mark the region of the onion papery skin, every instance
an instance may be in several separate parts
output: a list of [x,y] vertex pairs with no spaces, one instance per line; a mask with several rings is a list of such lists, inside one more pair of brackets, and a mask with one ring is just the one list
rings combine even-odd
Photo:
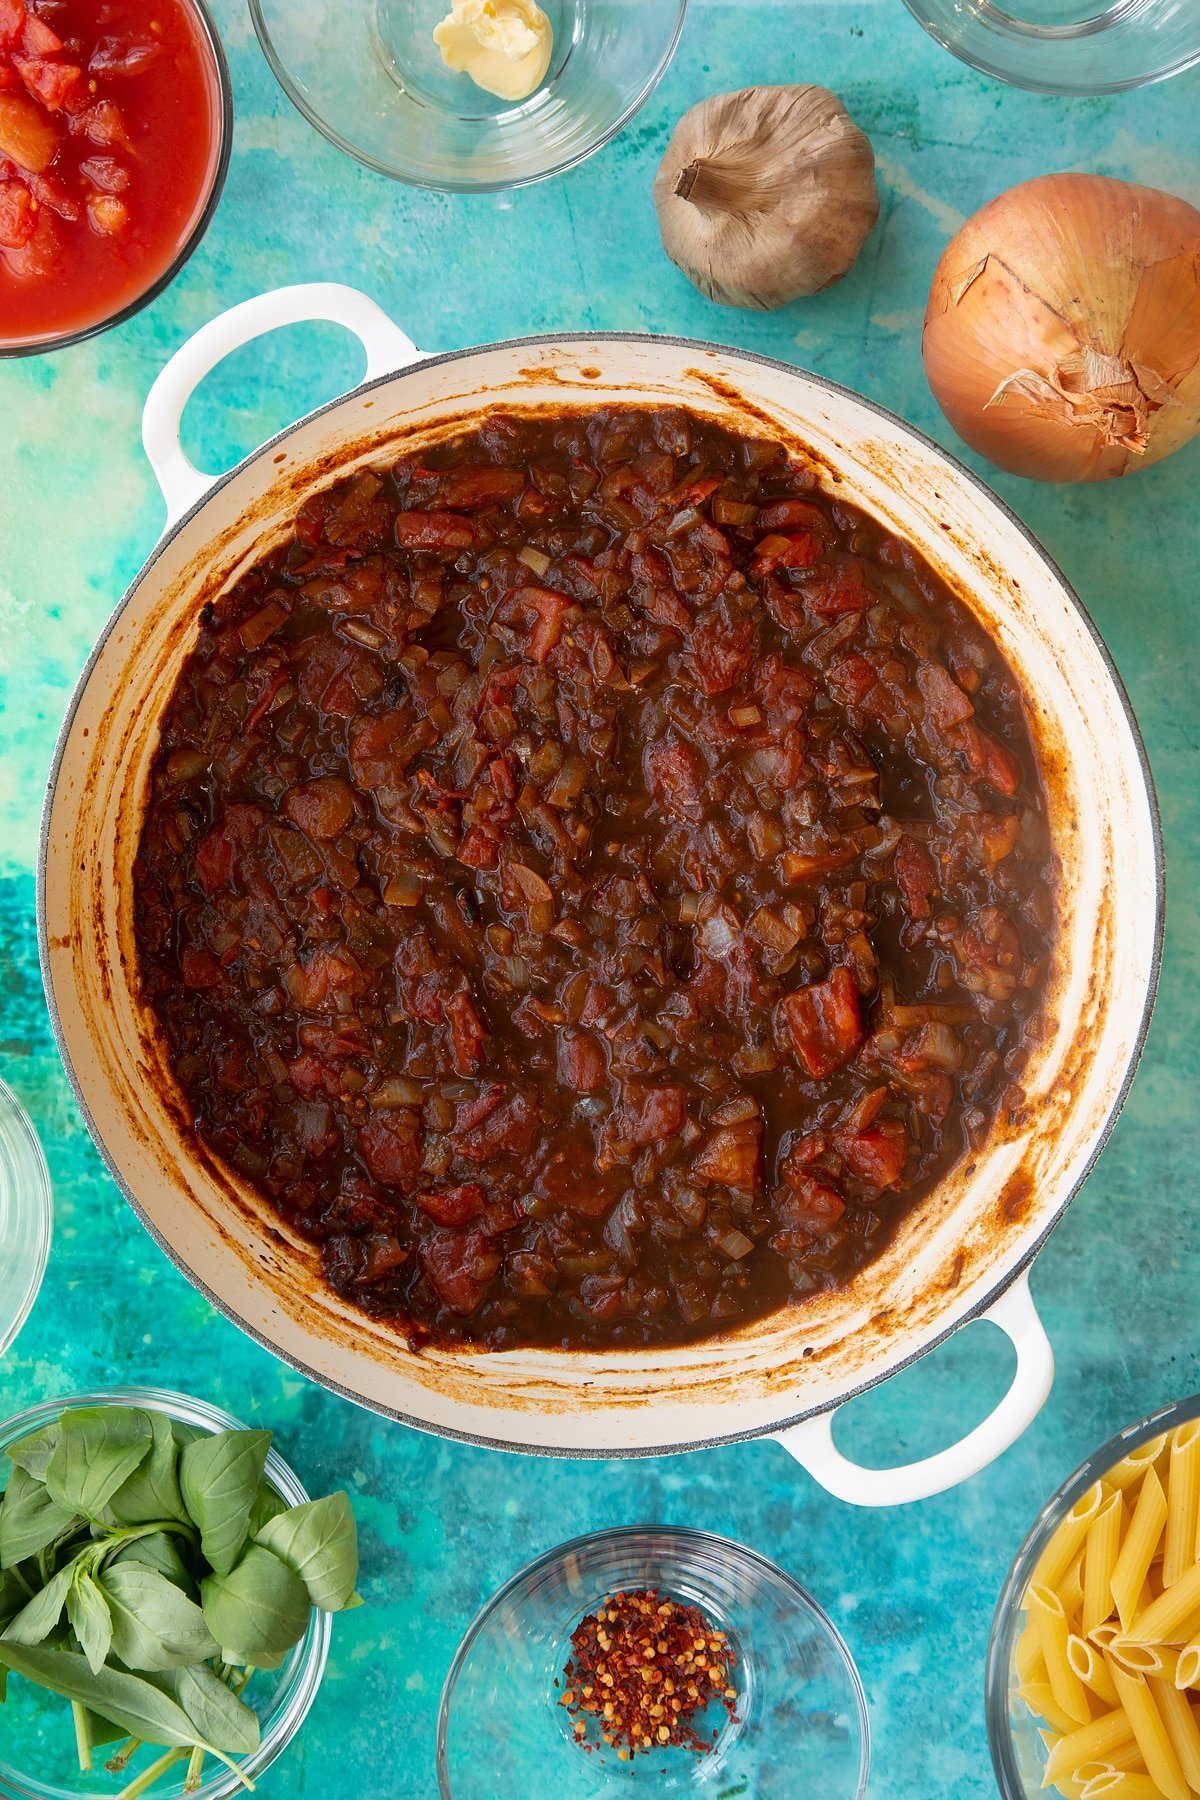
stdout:
[[[1179,198],[1142,186],[1087,174],[1056,174],[1021,183],[987,204],[964,225],[945,250],[933,278],[921,345],[929,385],[949,422],[968,445],[1002,469],[1049,482],[1099,481],[1125,475],[1167,457],[1200,430],[1200,212]],[[1003,399],[989,405],[1007,383]]]

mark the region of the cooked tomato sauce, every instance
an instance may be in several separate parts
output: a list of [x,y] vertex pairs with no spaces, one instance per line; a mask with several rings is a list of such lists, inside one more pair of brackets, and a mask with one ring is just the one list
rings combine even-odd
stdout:
[[319,1244],[331,1286],[410,1336],[594,1346],[696,1339],[844,1281],[872,1259],[939,1177],[1021,1100],[1053,935],[1053,865],[1042,785],[1016,680],[995,646],[915,553],[820,485],[804,460],[679,410],[610,409],[547,417],[492,416],[475,432],[345,481],[302,507],[292,537],[203,613],[198,639],[165,712],[134,879],[143,986],[203,1142],[264,1192],[290,1226]]
[[0,343],[31,344],[95,325],[132,303],[166,273],[196,226],[211,191],[220,153],[220,94],[213,54],[192,11],[180,0],[12,0],[0,0]]

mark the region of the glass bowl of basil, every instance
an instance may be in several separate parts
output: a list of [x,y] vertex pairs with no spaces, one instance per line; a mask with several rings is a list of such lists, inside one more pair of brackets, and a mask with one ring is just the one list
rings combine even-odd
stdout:
[[220,1798],[245,1791],[297,1733],[316,1695],[329,1653],[332,1612],[357,1604],[355,1521],[344,1493],[312,1502],[296,1475],[271,1447],[270,1431],[250,1431],[206,1402],[152,1388],[121,1387],[40,1403],[0,1425],[0,1796],[5,1800],[77,1800],[83,1795]]

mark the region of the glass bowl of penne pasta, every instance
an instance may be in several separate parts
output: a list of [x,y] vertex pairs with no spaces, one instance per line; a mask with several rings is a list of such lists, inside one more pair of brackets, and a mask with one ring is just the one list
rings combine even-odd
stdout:
[[1000,1791],[1006,1800],[1029,1800],[1045,1791],[1072,1800],[1196,1800],[1200,1793],[1200,1401],[1197,1394],[1133,1425],[1087,1459],[1044,1508],[1014,1565],[998,1603],[988,1656],[986,1705],[990,1747]]

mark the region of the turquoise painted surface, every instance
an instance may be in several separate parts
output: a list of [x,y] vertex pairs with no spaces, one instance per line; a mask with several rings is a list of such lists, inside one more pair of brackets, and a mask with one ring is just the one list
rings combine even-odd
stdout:
[[[35,959],[32,874],[38,808],[58,722],[92,640],[155,540],[163,512],[139,444],[140,403],[167,354],[216,310],[274,284],[328,276],[362,286],[430,351],[558,327],[631,328],[694,334],[780,355],[863,390],[957,448],[924,387],[917,340],[928,280],[943,242],[967,213],[1010,182],[1052,168],[1091,168],[1168,187],[1200,203],[1197,75],[1125,97],[1079,102],[1020,94],[975,76],[927,41],[898,0],[817,0],[806,6],[694,1],[679,56],[657,96],[618,141],[565,179],[506,197],[450,198],[397,188],[338,157],[287,107],[262,64],[243,8],[229,0],[217,8],[233,66],[238,116],[229,186],[209,236],[175,287],[125,328],[63,355],[0,366],[0,1067],[30,1108],[47,1148],[56,1191],[56,1243],[41,1301],[0,1371],[0,1417],[32,1399],[107,1379],[154,1380],[195,1391],[277,1431],[282,1449],[314,1489],[346,1483],[363,1527],[365,1609],[337,1622],[330,1673],[306,1729],[260,1793],[429,1800],[436,1695],[456,1641],[478,1604],[527,1558],[572,1533],[619,1521],[664,1520],[725,1531],[767,1552],[813,1589],[846,1632],[867,1686],[875,1735],[872,1800],[977,1800],[993,1791],[981,1714],[983,1658],[994,1596],[1027,1525],[1047,1494],[1090,1447],[1152,1406],[1200,1387],[1196,993],[1198,933],[1198,444],[1136,479],[1099,489],[1053,490],[1002,477],[995,484],[1041,537],[1083,596],[1118,661],[1144,729],[1163,803],[1171,895],[1162,998],[1132,1099],[1097,1170],[1038,1261],[1032,1282],[1059,1355],[1055,1394],[1030,1434],[991,1470],[948,1496],[894,1513],[859,1513],[828,1499],[771,1443],[624,1465],[504,1459],[384,1424],[293,1376],[210,1311],[146,1238],[103,1171],[70,1099],[49,1031]],[[877,148],[884,212],[855,272],[834,291],[770,317],[723,311],[700,299],[661,254],[648,192],[673,120],[702,94],[763,79],[820,81],[841,94]],[[213,376],[187,419],[188,445],[216,467],[358,375],[359,352],[336,330],[280,333]],[[842,1444],[881,1464],[935,1448],[993,1404],[1010,1372],[1004,1341],[981,1325],[849,1410],[838,1427]],[[549,1794],[531,1775],[527,1800]]]

